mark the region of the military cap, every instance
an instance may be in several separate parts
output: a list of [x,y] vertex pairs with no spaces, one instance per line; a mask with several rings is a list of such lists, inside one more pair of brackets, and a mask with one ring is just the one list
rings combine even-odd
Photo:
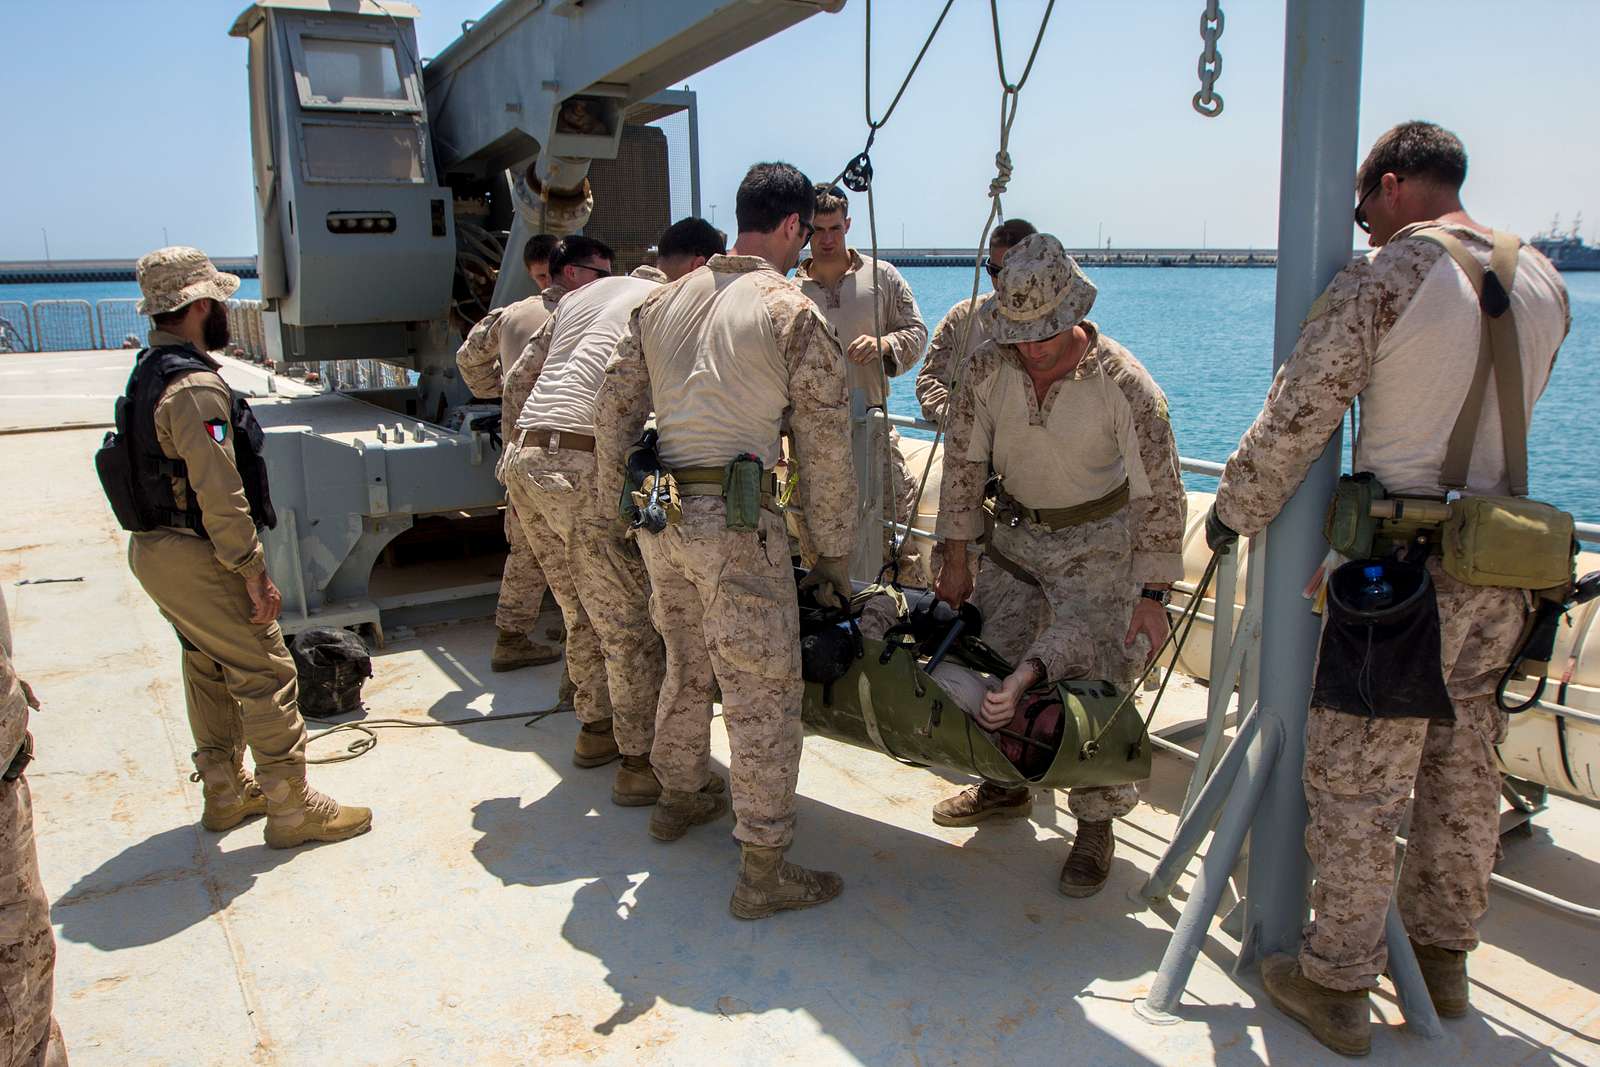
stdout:
[[240,281],[239,276],[218,271],[205,254],[198,249],[184,246],[169,246],[149,253],[139,259],[136,265],[136,275],[143,295],[136,310],[142,315],[155,315],[178,310],[199,299],[208,298],[224,302],[237,291]]
[[996,295],[980,309],[992,337],[1004,344],[1047,339],[1069,330],[1089,313],[1098,291],[1055,236],[1041,233],[1027,236],[1008,250],[996,281]]

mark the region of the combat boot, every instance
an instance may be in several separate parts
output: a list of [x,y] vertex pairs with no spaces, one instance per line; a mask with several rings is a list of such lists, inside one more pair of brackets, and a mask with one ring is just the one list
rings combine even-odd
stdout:
[[197,771],[191,778],[202,782],[204,802],[201,824],[204,829],[213,832],[222,832],[232,829],[247,819],[267,813],[266,798],[252,776],[243,768],[241,751],[230,761],[208,758],[195,753]]
[[582,768],[590,768],[602,766],[618,758],[621,754],[613,733],[613,719],[609,717],[595,722],[582,724],[576,741],[573,759],[575,765]]
[[308,786],[303,778],[281,780],[264,788],[268,806],[264,840],[269,848],[284,849],[314,842],[336,842],[357,836],[371,829],[371,809],[364,807],[344,806]]
[[521,632],[498,628],[496,641],[491,654],[490,668],[494,672],[506,672],[529,666],[553,663],[563,656],[560,648],[533,641]]
[[782,910],[800,909],[825,903],[840,895],[843,883],[839,875],[832,872],[810,870],[784,861],[784,849],[742,843],[740,868],[729,909],[736,918],[751,920],[768,917]]
[[1466,966],[1467,952],[1430,945],[1420,945],[1413,940],[1411,944],[1426,986],[1438,1015],[1444,1018],[1461,1018],[1467,1014],[1469,1005],[1469,989]]
[[985,781],[935,805],[931,819],[938,825],[952,827],[971,826],[988,819],[1028,818],[1031,814],[1033,798],[1028,786],[1009,789]]
[[649,825],[650,836],[667,843],[682,838],[692,826],[708,823],[717,819],[729,810],[729,803],[725,794],[718,789],[712,789],[712,783],[721,788],[721,778],[713,776],[705,788],[693,793],[662,789]]
[[1327,988],[1304,976],[1295,957],[1278,953],[1262,961],[1261,975],[1270,999],[1282,1012],[1306,1026],[1316,1038],[1333,1051],[1349,1056],[1366,1056],[1371,1050],[1371,1025],[1369,992],[1364,989],[1349,991]]
[[656,803],[661,793],[661,786],[646,755],[623,755],[614,780],[611,797],[614,804],[621,806],[648,806]]
[[1109,876],[1115,846],[1112,820],[1088,821],[1079,820],[1072,848],[1060,873],[1058,888],[1063,895],[1078,898],[1093,896],[1102,889]]

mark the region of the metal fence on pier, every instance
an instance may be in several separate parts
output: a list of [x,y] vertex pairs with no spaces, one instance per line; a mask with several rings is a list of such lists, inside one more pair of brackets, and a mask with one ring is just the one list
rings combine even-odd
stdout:
[[[19,301],[0,301],[0,353],[15,353],[112,349],[144,346],[152,321],[137,312],[137,299],[103,299],[92,305],[86,300],[38,300],[30,304]],[[268,357],[261,313],[263,304],[256,300],[229,300],[227,307],[233,341],[229,351],[234,356],[260,362]]]

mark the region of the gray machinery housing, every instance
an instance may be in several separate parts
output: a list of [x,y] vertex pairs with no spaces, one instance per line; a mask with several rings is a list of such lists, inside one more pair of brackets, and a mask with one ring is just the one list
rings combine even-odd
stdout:
[[626,263],[670,221],[664,136],[646,123],[687,109],[691,174],[698,163],[693,94],[669,86],[842,0],[502,0],[431,61],[419,57],[413,5],[393,0],[259,0],[235,19],[230,34],[247,40],[251,135],[264,325],[269,355],[280,365],[375,359],[404,369],[387,388],[321,391],[288,387],[252,402],[268,435],[266,456],[281,523],[264,536],[270,573],[285,595],[284,629],[366,624],[381,636],[383,623],[461,615],[467,598],[492,599],[499,581],[481,568],[434,588],[372,588],[372,568],[388,546],[425,516],[488,518],[503,501],[494,441],[473,422],[499,407],[475,407],[453,364],[460,335],[484,311],[532,294],[520,253],[528,236],[547,231],[543,195],[592,188],[595,204],[584,231],[614,242]]

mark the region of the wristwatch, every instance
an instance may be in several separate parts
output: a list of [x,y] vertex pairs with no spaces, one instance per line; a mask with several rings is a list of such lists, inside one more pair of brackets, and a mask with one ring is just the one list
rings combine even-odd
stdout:
[[1152,600],[1160,604],[1161,606],[1166,607],[1170,604],[1171,596],[1171,589],[1169,587],[1158,589],[1143,588],[1140,592],[1140,597]]

